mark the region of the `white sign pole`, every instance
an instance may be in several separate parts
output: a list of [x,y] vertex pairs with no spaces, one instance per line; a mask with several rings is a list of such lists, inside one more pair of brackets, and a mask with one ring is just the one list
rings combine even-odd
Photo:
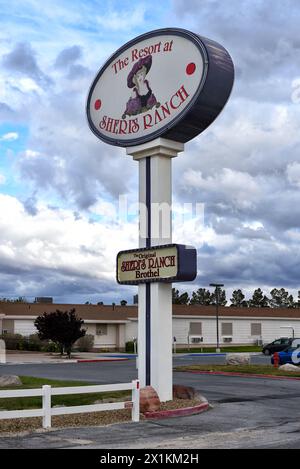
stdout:
[[[139,285],[138,290],[138,370],[141,387],[151,385],[157,392],[162,402],[172,399],[172,343],[173,339],[172,328],[172,284],[156,282]],[[148,143],[133,147],[127,148],[127,153],[139,162],[139,198],[140,208],[139,231],[139,247],[141,248],[172,243],[172,223],[171,216],[172,194],[172,172],[171,159],[184,150],[184,144],[161,138]]]

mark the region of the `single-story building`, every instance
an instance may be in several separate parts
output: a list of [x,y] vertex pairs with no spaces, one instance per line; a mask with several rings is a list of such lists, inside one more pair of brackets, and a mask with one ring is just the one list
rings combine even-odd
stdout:
[[[28,336],[37,332],[34,323],[35,318],[45,312],[52,312],[57,309],[65,311],[75,308],[77,316],[84,320],[84,326],[89,334],[94,335],[94,348],[98,350],[124,350],[126,342],[131,341],[137,337],[138,331],[137,323],[138,319],[138,307],[134,305],[127,306],[105,305],[48,304],[36,303],[0,303],[0,334],[11,333]],[[259,344],[271,341],[282,336],[291,336],[300,337],[300,309],[274,308],[253,308],[219,307],[219,330],[220,344]],[[212,306],[188,305],[173,305],[173,335],[176,339],[177,347],[208,345],[216,345],[216,308]]]

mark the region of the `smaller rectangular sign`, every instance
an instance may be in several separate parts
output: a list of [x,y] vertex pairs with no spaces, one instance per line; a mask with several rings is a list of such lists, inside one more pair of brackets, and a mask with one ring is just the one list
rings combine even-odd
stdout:
[[195,248],[188,246],[176,244],[169,244],[171,245],[156,246],[149,248],[143,248],[119,252],[117,256],[117,282],[121,284],[136,285],[149,282],[182,282],[194,280],[197,274],[197,254]]

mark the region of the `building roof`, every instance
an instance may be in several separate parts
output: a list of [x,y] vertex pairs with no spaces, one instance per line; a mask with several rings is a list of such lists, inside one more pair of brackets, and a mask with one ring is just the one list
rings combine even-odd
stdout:
[[70,304],[58,304],[12,303],[0,303],[0,314],[3,314],[7,316],[20,316],[18,317],[39,316],[45,312],[48,313],[58,310],[64,311],[68,311],[73,308],[75,308],[77,316],[84,320],[101,320],[124,321],[128,320],[128,317],[137,317],[137,306],[128,306],[96,305]]
[[[126,306],[114,305],[107,305],[61,304],[18,303],[0,303],[0,315],[11,316],[28,317],[37,316],[46,312],[52,312],[56,310],[68,311],[74,307],[77,315],[84,320],[95,320],[124,321],[137,318],[138,314],[138,307],[135,305]],[[247,318],[251,317],[256,318],[275,318],[300,319],[300,309],[296,308],[249,308],[227,307],[219,307],[219,316],[222,318],[232,317]],[[216,310],[215,306],[187,305],[173,305],[173,315],[185,317],[216,317]]]
[[[219,317],[243,317],[247,318],[251,317],[264,318],[279,318],[300,319],[300,309],[296,308],[254,308],[226,307],[219,307]],[[216,306],[186,305],[173,305],[173,315],[180,316],[207,316],[216,317]]]

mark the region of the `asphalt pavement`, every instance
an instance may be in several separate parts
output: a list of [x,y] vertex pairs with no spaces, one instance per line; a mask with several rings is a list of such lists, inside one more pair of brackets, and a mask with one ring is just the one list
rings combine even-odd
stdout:
[[[207,448],[300,448],[300,426],[299,415],[300,393],[300,382],[295,380],[238,377],[174,372],[174,383],[193,386],[202,394],[207,397],[212,406],[211,410],[199,415],[154,421],[142,421],[138,424],[132,423],[113,425],[106,427],[87,427],[45,431],[26,435],[0,438],[0,448],[101,448],[105,449],[120,448],[155,448],[159,449],[166,448],[194,449]],[[14,374],[40,376],[60,379],[78,379],[100,383],[111,383],[121,381],[128,381],[136,377],[135,360],[123,362],[70,364],[66,365],[0,365],[0,374]],[[203,363],[204,357],[179,357],[174,359],[174,365],[194,362]],[[265,363],[270,360],[260,356],[254,356],[255,362]],[[223,357],[217,357],[218,362],[222,363]]]
[[[27,376],[42,377],[50,379],[73,380],[79,380],[101,384],[112,384],[118,382],[128,382],[137,378],[136,359],[134,358],[123,362],[103,362],[81,363],[25,364],[14,364],[0,365],[0,374],[11,374]],[[225,364],[225,357],[217,355],[213,356],[183,355],[179,354],[173,358],[173,366],[197,364]],[[270,364],[270,358],[262,355],[251,355],[251,363],[256,364]]]

